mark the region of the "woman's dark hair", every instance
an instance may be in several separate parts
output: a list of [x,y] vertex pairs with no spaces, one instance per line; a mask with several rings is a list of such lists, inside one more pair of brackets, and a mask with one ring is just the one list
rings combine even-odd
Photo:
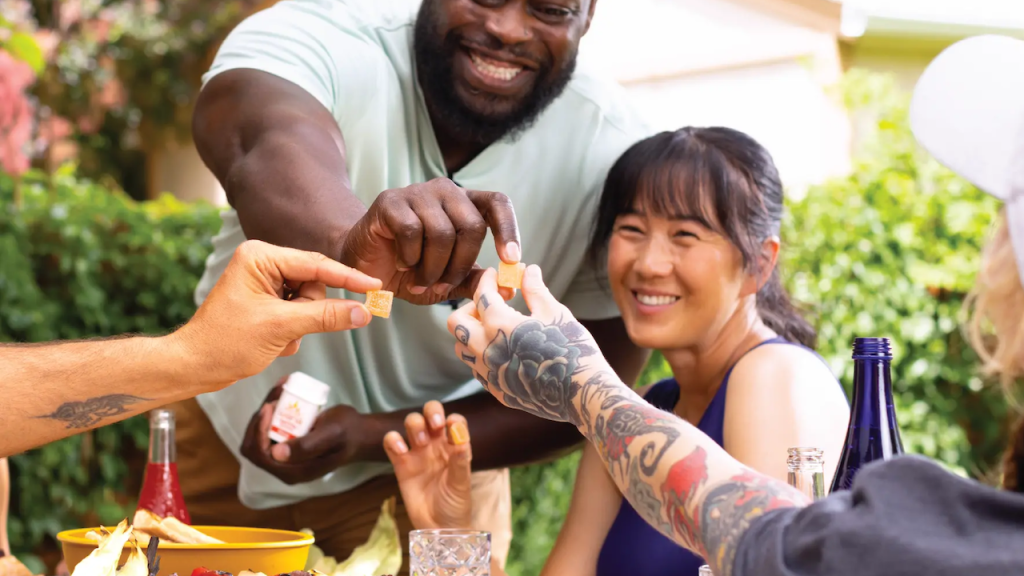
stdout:
[[[663,132],[634,144],[618,159],[609,172],[598,207],[590,244],[590,256],[599,269],[603,268],[608,243],[618,216],[635,210],[638,205],[653,213],[694,218],[729,239],[738,249],[748,270],[755,273],[762,263],[761,250],[763,241],[779,234],[783,205],[783,188],[778,172],[768,151],[750,137],[738,131],[722,127],[702,128],[687,127],[674,132]],[[812,348],[816,346],[816,332],[794,306],[782,285],[776,268],[757,294],[757,308],[763,322],[781,336]]]

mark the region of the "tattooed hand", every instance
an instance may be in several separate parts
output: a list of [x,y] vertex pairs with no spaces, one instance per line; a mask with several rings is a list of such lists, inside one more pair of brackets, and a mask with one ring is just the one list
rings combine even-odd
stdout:
[[551,420],[569,422],[579,427],[586,424],[579,411],[579,399],[583,385],[595,372],[609,370],[591,335],[551,293],[543,283],[538,266],[529,266],[524,274],[523,295],[533,315],[524,316],[506,304],[499,294],[494,270],[488,270],[481,279],[474,300],[452,314],[448,322],[448,328],[458,341],[455,348],[456,355],[474,370],[478,380],[503,404]]

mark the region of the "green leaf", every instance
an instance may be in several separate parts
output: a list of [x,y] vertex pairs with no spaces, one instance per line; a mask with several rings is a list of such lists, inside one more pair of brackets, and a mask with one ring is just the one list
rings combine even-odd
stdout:
[[35,40],[30,34],[22,32],[14,32],[3,47],[16,58],[23,61],[29,65],[36,74],[40,74],[44,69],[46,64],[43,53],[41,49]]

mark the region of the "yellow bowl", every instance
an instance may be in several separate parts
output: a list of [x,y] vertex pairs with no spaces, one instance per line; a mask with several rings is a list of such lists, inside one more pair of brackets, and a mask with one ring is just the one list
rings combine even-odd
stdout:
[[[193,570],[200,567],[227,572],[236,575],[245,570],[260,572],[272,576],[304,569],[314,537],[298,532],[267,529],[235,527],[210,527],[196,526],[198,530],[226,543],[193,545],[160,542],[158,549],[160,560],[160,576],[191,576]],[[97,542],[86,538],[86,533],[99,528],[87,528],[61,532],[56,536],[62,545],[65,560],[69,571],[73,572],[76,565],[98,547]],[[120,562],[126,562],[129,548],[127,544]]]

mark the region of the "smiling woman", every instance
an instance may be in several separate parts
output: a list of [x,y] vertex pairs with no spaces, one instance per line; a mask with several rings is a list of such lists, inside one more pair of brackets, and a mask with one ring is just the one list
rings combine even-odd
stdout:
[[[837,460],[848,418],[848,406],[841,387],[823,361],[813,351],[815,332],[793,307],[776,271],[784,190],[769,152],[743,133],[724,128],[688,128],[656,135],[632,146],[611,169],[600,201],[590,246],[595,265],[607,264],[609,284],[631,339],[639,346],[660,350],[675,376],[641,391],[648,402],[695,425],[743,464],[780,479],[786,479],[786,450],[797,445],[824,448],[829,477]],[[659,497],[652,492],[634,494],[637,508],[621,498],[596,451],[589,446],[584,453],[569,514],[543,574],[602,576],[619,574],[696,576],[707,560],[677,546],[643,519],[661,516]],[[614,423],[625,438],[634,438],[638,429],[653,422],[649,416]],[[620,471],[626,477],[646,473],[642,461],[638,469]]]

